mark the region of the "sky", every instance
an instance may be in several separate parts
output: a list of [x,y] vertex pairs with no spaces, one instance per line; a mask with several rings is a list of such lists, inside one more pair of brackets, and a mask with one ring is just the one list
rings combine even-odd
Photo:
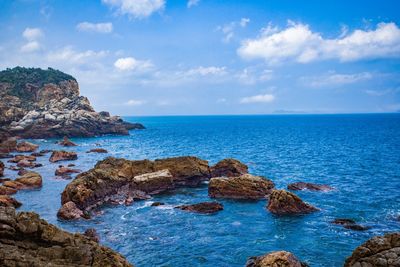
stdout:
[[17,66],[46,68],[51,67],[73,75],[79,82],[81,94],[87,96],[97,111],[106,110],[116,115],[208,115],[231,114],[321,113],[400,112],[400,2],[396,0],[371,1],[311,0],[259,0],[245,1],[223,0],[94,0],[90,1],[24,0],[0,0],[0,70]]

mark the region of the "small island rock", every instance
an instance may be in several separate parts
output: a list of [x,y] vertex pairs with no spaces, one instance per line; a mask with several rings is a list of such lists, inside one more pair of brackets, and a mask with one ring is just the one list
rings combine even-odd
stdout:
[[246,267],[305,267],[306,265],[300,262],[292,253],[285,251],[276,251],[261,256],[253,257],[249,258],[249,259],[246,264]]
[[49,159],[50,162],[54,162],[70,160],[76,160],[78,157],[76,152],[64,151],[53,151]]
[[175,207],[175,208],[187,211],[198,213],[208,214],[215,213],[219,211],[223,210],[223,205],[217,202],[203,202],[199,203],[190,205],[182,205]]
[[19,152],[34,152],[39,146],[35,144],[25,141],[24,141],[17,144],[16,149]]
[[57,143],[60,145],[63,146],[67,147],[76,146],[78,146],[70,140],[69,139],[67,136],[64,136],[63,140]]
[[319,210],[309,204],[304,202],[296,195],[290,192],[283,190],[273,190],[270,195],[268,204],[267,209],[272,213],[278,215],[300,214],[304,214],[314,212]]
[[213,177],[236,177],[248,173],[248,168],[246,165],[235,159],[229,158],[230,159],[225,159],[220,161],[215,165],[210,168],[212,178]]

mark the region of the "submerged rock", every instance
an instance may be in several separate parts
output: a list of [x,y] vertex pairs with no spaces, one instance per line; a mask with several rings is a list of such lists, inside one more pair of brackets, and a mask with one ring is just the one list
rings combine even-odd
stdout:
[[95,149],[91,149],[85,153],[107,153],[109,152],[105,149],[101,148],[93,148]]
[[49,159],[50,162],[54,162],[70,160],[74,160],[78,159],[77,153],[76,152],[64,151],[53,151]]
[[150,205],[154,207],[155,207],[163,205],[165,205],[165,203],[161,202],[154,202]]
[[303,267],[307,266],[307,265],[300,262],[292,253],[285,251],[276,251],[261,256],[253,257],[249,258],[246,264],[246,267]]
[[351,219],[341,218],[337,218],[331,222],[332,224],[341,225],[345,228],[347,229],[359,231],[364,231],[370,229],[371,227],[358,224],[353,220]]
[[215,198],[224,198],[241,199],[256,200],[260,199],[265,198],[269,195],[274,187],[274,183],[271,181],[263,177],[250,175],[251,174],[245,174],[238,177],[233,177],[225,178],[227,177],[212,178],[209,183],[208,188],[208,193],[210,197]]
[[350,257],[346,259],[344,267],[350,267],[373,266],[400,266],[400,232],[390,233],[383,236],[376,236],[370,239],[355,249]]
[[223,210],[223,205],[217,202],[203,202],[199,203],[190,205],[181,205],[174,208],[180,209],[185,211],[189,211],[199,213],[209,214],[218,212],[222,210]]
[[283,190],[273,190],[269,198],[269,203],[268,201],[267,209],[271,212],[278,215],[300,214],[304,214],[313,212],[318,211],[318,209],[309,204],[304,202],[296,195],[287,191]]
[[31,212],[24,212],[16,213],[14,208],[6,207],[0,207],[0,265],[7,267],[22,266],[20,267],[41,266],[69,266],[73,267],[94,266],[106,266],[125,267],[132,266],[123,256],[104,246],[102,246],[83,235],[79,234],[73,234],[62,230],[40,218],[38,214]]
[[69,147],[73,146],[77,146],[76,144],[69,140],[67,136],[64,136],[63,140],[58,142],[59,145]]
[[329,191],[333,190],[333,188],[327,185],[316,184],[312,183],[301,182],[297,182],[295,183],[289,184],[287,188],[290,190],[302,190],[321,191]]
[[6,207],[12,207],[17,208],[21,206],[22,204],[14,198],[9,196],[10,195],[0,195],[0,208],[1,206]]
[[213,177],[236,177],[248,173],[248,168],[246,165],[235,159],[225,159],[220,161],[215,165],[210,168],[212,178]]
[[34,152],[39,146],[35,144],[25,141],[24,141],[17,144],[16,149],[19,152]]
[[0,176],[1,178],[4,174],[5,165],[4,164],[1,160],[0,163]]

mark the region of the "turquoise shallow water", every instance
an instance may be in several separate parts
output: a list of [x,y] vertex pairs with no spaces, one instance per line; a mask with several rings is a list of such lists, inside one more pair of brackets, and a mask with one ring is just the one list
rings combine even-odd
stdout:
[[[224,158],[234,157],[249,165],[251,173],[265,176],[273,180],[278,188],[286,188],[287,184],[296,181],[304,181],[329,184],[337,189],[331,192],[312,192],[304,191],[296,193],[306,201],[320,208],[320,212],[304,216],[278,217],[272,215],[265,209],[266,201],[250,202],[222,200],[225,210],[215,215],[200,215],[173,209],[175,205],[209,200],[207,196],[207,185],[193,189],[181,189],[169,194],[158,196],[150,201],[135,202],[132,206],[104,207],[104,214],[88,221],[64,222],[57,220],[56,213],[60,205],[60,194],[68,181],[54,179],[54,171],[58,164],[48,163],[48,156],[37,159],[45,165],[36,169],[45,178],[42,190],[19,192],[15,197],[24,203],[20,210],[32,210],[37,212],[45,219],[67,230],[81,232],[91,226],[99,232],[102,243],[120,252],[137,266],[244,266],[248,257],[282,249],[290,251],[312,266],[342,266],[345,258],[350,255],[354,248],[372,236],[400,230],[400,222],[396,220],[400,213],[400,114],[371,114],[367,115],[306,115],[155,117],[127,118],[129,120],[142,122],[148,129],[141,131],[132,131],[130,136],[113,136],[71,139],[80,146],[68,149],[79,152],[79,159],[74,162],[81,170],[88,170],[99,160],[107,156],[123,157],[130,159],[158,158],[187,155],[193,155],[209,160],[211,165]],[[355,232],[328,223],[336,217],[347,217],[372,227],[369,231]],[[53,140],[33,140],[44,149],[61,149]],[[88,149],[96,147],[96,143],[108,150],[109,154],[85,154]],[[167,206],[149,207],[153,201],[164,201]],[[6,176],[17,177],[15,172],[6,170]]]

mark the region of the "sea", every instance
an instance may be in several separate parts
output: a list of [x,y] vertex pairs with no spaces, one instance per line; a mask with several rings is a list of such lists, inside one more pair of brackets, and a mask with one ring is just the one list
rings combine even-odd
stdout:
[[[20,191],[14,197],[23,203],[19,211],[34,211],[50,222],[68,231],[81,232],[88,228],[95,228],[100,236],[101,243],[121,253],[135,266],[194,266],[227,267],[244,266],[248,258],[273,251],[284,250],[294,253],[298,258],[312,266],[341,266],[354,249],[371,237],[400,230],[400,114],[290,115],[207,116],[124,117],[127,121],[143,123],[147,129],[131,131],[129,136],[104,136],[92,138],[71,138],[78,146],[64,149],[78,152],[78,160],[72,162],[50,163],[47,155],[37,159],[44,166],[34,169],[43,176],[43,186],[40,190]],[[92,168],[96,162],[108,156],[134,160],[173,157],[187,155],[196,156],[209,161],[211,165],[225,158],[236,158],[249,166],[250,173],[270,178],[279,189],[286,189],[289,183],[300,181],[331,185],[335,190],[327,192],[299,191],[295,193],[305,201],[319,208],[319,212],[297,216],[275,216],[266,209],[267,200],[255,202],[220,199],[225,210],[213,215],[204,215],[187,212],[173,208],[178,205],[210,201],[207,192],[207,182],[197,188],[183,188],[143,201],[138,201],[129,206],[104,206],[101,213],[90,220],[58,221],[56,214],[61,205],[60,194],[70,181],[54,177],[54,172],[59,164],[73,163],[82,171]],[[336,218],[349,218],[371,228],[365,231],[349,230],[330,222]],[[54,139],[29,141],[40,145],[40,149],[62,149]],[[107,154],[85,153],[90,149],[99,147],[109,150]],[[6,170],[6,177],[17,178],[16,171]],[[165,206],[151,207],[154,201],[164,202]]]

